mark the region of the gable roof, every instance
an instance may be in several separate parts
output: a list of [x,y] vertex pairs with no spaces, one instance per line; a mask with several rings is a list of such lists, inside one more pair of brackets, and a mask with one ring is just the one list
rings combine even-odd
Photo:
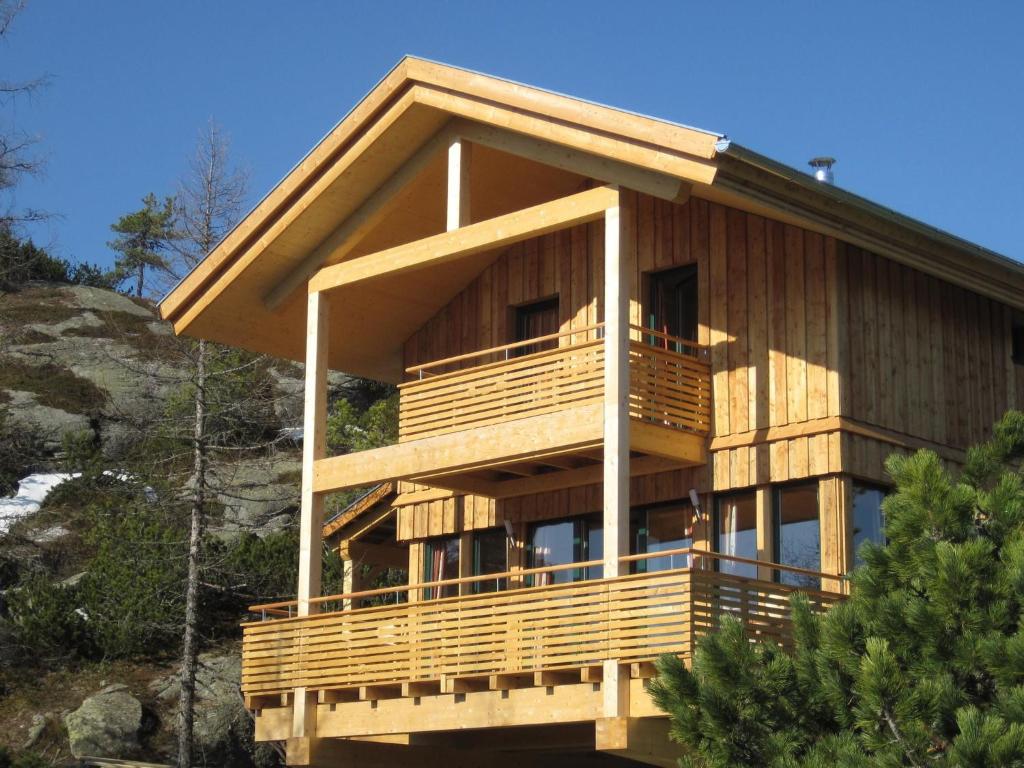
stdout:
[[[723,136],[413,57],[405,57],[160,303],[161,316],[173,322],[176,331],[286,358],[303,359],[305,307],[304,281],[317,267],[429,235],[443,229],[444,146],[453,132],[542,159],[524,167],[527,177],[502,189],[521,208],[544,201],[540,188],[572,187],[581,177],[571,158],[589,158],[590,177],[642,189],[643,184],[665,197],[686,192],[831,235],[1024,309],[1024,266],[745,149]],[[392,382],[400,377],[400,351],[382,355],[377,321],[389,296],[364,292],[346,297],[344,312],[345,344],[331,344],[330,366]],[[416,317],[427,318],[482,268],[482,260],[468,260],[443,274],[446,290],[431,291]],[[500,152],[493,152],[483,162],[506,171]],[[473,209],[487,215],[487,204]]]

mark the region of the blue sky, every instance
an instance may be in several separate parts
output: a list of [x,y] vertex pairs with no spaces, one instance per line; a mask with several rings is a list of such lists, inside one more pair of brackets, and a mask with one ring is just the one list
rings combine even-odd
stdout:
[[346,2],[243,0],[197,2],[32,0],[0,50],[0,70],[9,78],[52,74],[52,85],[32,100],[4,110],[2,119],[38,136],[48,170],[19,189],[18,204],[39,207],[60,215],[32,234],[64,257],[109,263],[109,225],[148,192],[171,193],[202,126],[213,116],[231,137],[234,157],[251,172],[250,203],[254,203],[407,52],[727,134],[739,143],[802,169],[812,155],[834,154],[838,185],[1007,255],[1024,261],[1024,145],[1016,138],[1024,110],[1024,48],[1016,38],[1024,25],[1024,4],[1013,2],[632,2]]

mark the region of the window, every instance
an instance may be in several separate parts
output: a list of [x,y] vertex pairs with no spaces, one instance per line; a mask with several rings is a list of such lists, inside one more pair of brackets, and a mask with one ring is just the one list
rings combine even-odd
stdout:
[[[528,530],[528,569],[602,559],[604,554],[601,515],[584,516],[534,524]],[[600,578],[603,570],[601,566],[592,566],[584,568],[560,570],[535,576],[529,580],[530,585],[542,586],[549,584]]]
[[853,487],[853,543],[854,563],[855,567],[864,563],[860,555],[860,548],[865,541],[871,541],[877,544],[884,544],[884,514],[882,508],[882,503],[886,494],[886,489],[877,486],[854,482]]
[[[526,341],[532,339],[557,333],[559,329],[559,320],[558,316],[559,304],[558,297],[547,299],[514,308],[514,320],[515,342]],[[512,356],[517,357],[557,347],[557,339],[552,339],[544,342],[518,347],[512,350]]]
[[[503,573],[508,571],[507,550],[507,535],[504,528],[495,528],[475,532],[473,536],[473,576],[481,575]],[[474,582],[472,590],[475,594],[505,590],[507,584],[505,578],[493,580]]]
[[[692,547],[694,512],[688,500],[666,504],[631,510],[631,537],[633,554],[651,553]],[[632,572],[640,573],[688,567],[690,563],[690,556],[677,554],[632,562]]]
[[[645,315],[648,327],[666,334],[686,340],[696,341],[698,325],[698,304],[697,271],[696,265],[690,265],[648,275],[648,303]],[[667,341],[653,338],[652,343],[658,346],[669,346]],[[676,344],[674,351],[683,353],[682,345]]]
[[[714,525],[716,533],[714,540],[715,550],[720,554],[757,560],[757,509],[755,492],[750,491],[716,497],[715,502],[715,520]],[[719,572],[750,578],[757,578],[757,565],[737,562],[726,559],[718,559],[717,564]]]
[[1024,318],[1016,317],[1011,330],[1012,358],[1013,362],[1018,365],[1024,365]]
[[[459,536],[453,536],[428,540],[425,544],[423,582],[433,582],[459,578],[460,556]],[[457,596],[459,592],[458,584],[426,588],[423,599],[433,599]]]
[[[775,539],[775,561],[780,564],[820,572],[820,532],[817,483],[775,487],[773,509]],[[784,571],[776,571],[776,580],[784,584],[817,589],[820,585],[820,578]]]

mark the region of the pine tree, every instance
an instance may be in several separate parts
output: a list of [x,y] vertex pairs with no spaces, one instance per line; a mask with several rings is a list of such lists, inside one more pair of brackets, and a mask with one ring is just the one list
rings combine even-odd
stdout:
[[174,229],[175,219],[175,200],[167,197],[161,204],[151,192],[143,200],[143,209],[122,216],[111,228],[119,236],[107,245],[121,255],[115,260],[115,271],[122,280],[135,276],[135,295],[141,297],[145,287],[145,271],[147,267],[165,272],[169,270],[166,254],[170,246],[179,236]]
[[794,597],[795,643],[790,653],[770,644],[748,642],[738,621],[726,618],[719,631],[699,641],[690,671],[675,657],[662,657],[652,693],[659,707],[670,715],[672,737],[689,748],[685,765],[790,767],[847,766],[1024,766],[1024,478],[1020,466],[1024,451],[1024,413],[1012,410],[996,425],[992,440],[969,450],[964,468],[954,477],[934,452],[890,456],[886,464],[896,488],[884,503],[887,545],[864,544],[864,565],[853,573],[851,597],[820,616],[812,614],[805,598]]

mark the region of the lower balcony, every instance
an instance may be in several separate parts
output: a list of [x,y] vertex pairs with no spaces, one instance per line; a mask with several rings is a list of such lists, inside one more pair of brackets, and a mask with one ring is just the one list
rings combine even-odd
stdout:
[[[353,738],[511,726],[538,726],[600,721],[602,672],[605,660],[614,660],[630,672],[631,717],[657,717],[644,688],[644,679],[653,676],[653,662],[662,654],[674,654],[689,662],[697,638],[715,627],[723,615],[738,616],[751,638],[788,645],[792,636],[790,594],[805,591],[815,609],[823,611],[843,596],[816,587],[834,576],[760,562],[761,569],[791,574],[808,586],[800,587],[735,575],[755,562],[692,549],[622,557],[622,570],[640,571],[617,577],[555,583],[561,570],[580,578],[601,563],[597,561],[318,598],[321,613],[297,618],[294,602],[253,607],[262,619],[244,625],[242,689],[248,707],[257,711],[257,738],[284,738],[290,725],[290,697],[297,687],[318,692],[317,733],[324,737]],[[467,595],[431,600],[458,584]]]
[[[441,360],[408,369],[417,378],[400,386],[399,443],[393,446],[320,460],[316,464],[314,486],[316,491],[328,491],[392,480],[407,480],[426,485],[499,498],[597,482],[601,479],[604,431],[604,387],[605,351],[600,324]],[[705,463],[711,413],[710,372],[706,351],[693,343],[634,326],[628,352],[631,473],[646,474]]]

